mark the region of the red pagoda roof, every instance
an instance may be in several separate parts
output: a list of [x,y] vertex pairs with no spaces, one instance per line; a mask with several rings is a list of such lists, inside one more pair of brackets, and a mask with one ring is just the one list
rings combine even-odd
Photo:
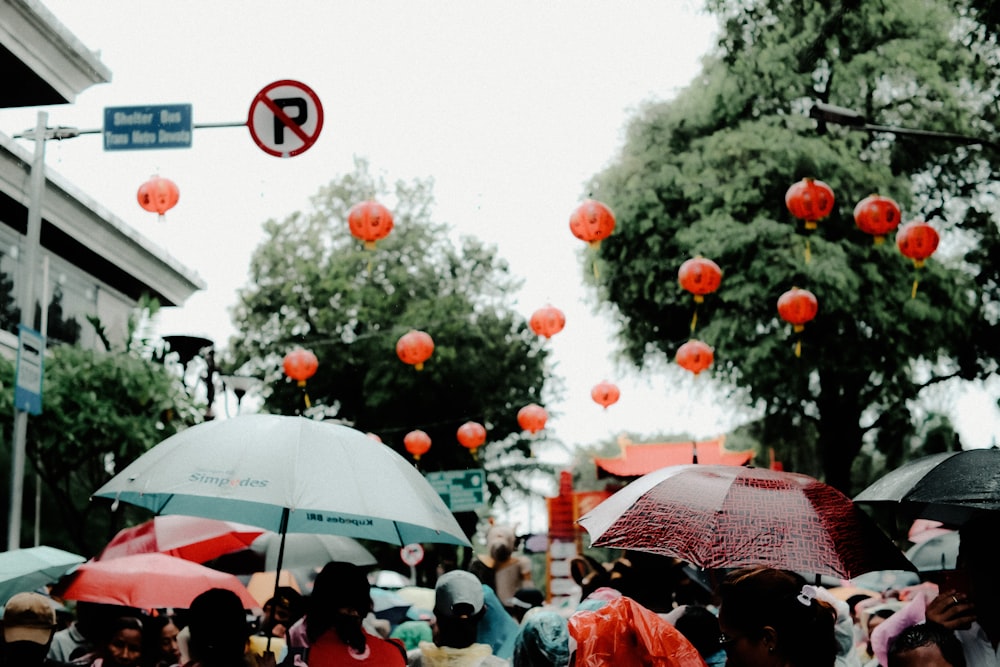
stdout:
[[747,464],[755,456],[752,450],[737,452],[724,449],[725,435],[711,440],[639,444],[630,442],[626,439],[620,441],[621,453],[618,457],[604,458],[595,457],[594,461],[599,470],[620,477],[637,477],[667,466],[693,463],[708,464],[719,464],[739,466]]

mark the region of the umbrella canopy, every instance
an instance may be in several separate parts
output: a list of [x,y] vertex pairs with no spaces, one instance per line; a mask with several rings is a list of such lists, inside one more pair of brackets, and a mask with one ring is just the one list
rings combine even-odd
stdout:
[[243,524],[207,518],[179,515],[156,517],[139,525],[124,529],[116,534],[95,560],[110,559],[140,553],[163,553],[199,563],[203,563],[225,554],[247,548],[258,537],[265,533],[263,529]]
[[[327,535],[307,533],[290,533],[285,536],[285,541],[282,567],[292,569],[321,567],[331,561],[349,562],[362,567],[374,566],[378,561],[373,554],[355,539],[338,535]],[[276,570],[281,543],[281,534],[268,531],[253,541],[250,549],[264,556],[264,570],[271,571]]]
[[294,574],[287,570],[282,570],[279,578],[276,571],[258,572],[251,575],[246,586],[248,591],[261,607],[274,596],[277,587],[289,587],[302,594],[299,583]]
[[29,592],[56,581],[70,569],[86,560],[83,556],[48,546],[40,546],[7,551],[0,554],[0,605],[6,604],[10,597],[21,592]]
[[1000,449],[990,448],[936,454],[913,460],[886,474],[855,497],[855,503],[897,503],[908,516],[937,520],[949,525],[959,526],[978,512],[1000,510]]
[[956,569],[959,546],[959,534],[956,530],[937,535],[914,545],[906,551],[906,556],[916,567],[921,572]]
[[186,429],[153,447],[95,492],[94,496],[123,501],[149,509],[158,514],[182,514],[247,523],[281,533],[291,532],[336,534],[397,544],[436,542],[470,546],[468,539],[440,496],[414,467],[391,448],[352,428],[299,417],[272,415],[247,415],[207,422]]
[[236,577],[187,560],[159,553],[138,554],[100,561],[90,561],[79,566],[55,591],[61,597],[71,600],[126,606],[143,609],[172,607],[186,609],[197,595],[211,588],[223,588],[236,592],[247,609],[258,608],[259,604]]
[[595,546],[637,550],[679,558],[706,569],[742,567],[758,564],[849,579],[867,571],[887,569],[913,569],[901,552],[877,526],[841,492],[806,475],[746,467],[693,464],[667,467],[637,479],[578,520],[589,533]]

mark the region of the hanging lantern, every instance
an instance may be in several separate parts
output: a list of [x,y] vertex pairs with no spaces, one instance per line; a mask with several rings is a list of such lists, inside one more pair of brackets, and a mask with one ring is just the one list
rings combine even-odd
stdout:
[[722,274],[720,267],[713,261],[704,257],[698,256],[684,262],[679,269],[678,277],[681,287],[694,295],[694,302],[699,303],[704,302],[704,295],[715,292],[720,286]]
[[857,227],[867,234],[874,235],[874,244],[881,244],[884,240],[885,235],[895,229],[900,223],[901,212],[897,203],[889,197],[873,194],[859,201],[854,210],[853,214]]
[[538,335],[548,338],[555,334],[560,332],[565,326],[565,314],[560,310],[550,305],[546,306],[535,311],[532,315],[529,321],[530,328]]
[[422,455],[426,454],[431,447],[431,439],[427,433],[421,430],[412,430],[404,436],[404,444],[406,451],[412,455],[415,461],[419,461]]
[[413,365],[416,370],[422,370],[423,364],[432,354],[434,350],[434,342],[430,335],[422,331],[412,330],[405,334],[397,341],[396,350],[398,357],[406,364]]
[[155,175],[139,187],[137,194],[138,203],[145,210],[158,213],[162,221],[166,212],[177,204],[179,200],[179,190],[174,181]]
[[786,191],[785,200],[789,212],[795,217],[804,221],[806,230],[812,230],[818,227],[816,223],[829,215],[832,211],[834,204],[834,194],[832,190],[826,183],[810,178],[806,178],[794,184]]
[[594,401],[602,406],[606,409],[611,405],[617,402],[620,397],[620,389],[614,384],[605,380],[594,386],[591,391],[591,396]]
[[296,381],[299,387],[303,388],[304,401],[306,408],[311,408],[311,402],[308,394],[305,390],[307,380],[315,374],[318,368],[318,360],[314,353],[301,347],[298,347],[287,353],[283,360],[283,370],[286,376]]
[[586,199],[574,210],[570,218],[570,229],[574,236],[586,242],[592,247],[596,249],[602,240],[611,234],[616,224],[614,215],[608,206],[596,200]]
[[[793,325],[794,332],[799,333],[804,329],[804,325],[813,319],[818,311],[818,302],[814,294],[807,290],[794,287],[780,296],[777,303],[778,312],[781,319]],[[795,357],[801,356],[801,339],[796,340]]]
[[696,376],[701,372],[711,367],[714,361],[714,349],[702,341],[692,339],[680,346],[675,355],[675,361],[683,368],[691,372]]
[[548,416],[547,410],[538,405],[533,403],[525,406],[520,409],[517,414],[517,420],[522,429],[534,434],[544,429]]
[[936,251],[940,238],[938,232],[928,223],[921,221],[912,221],[902,226],[897,233],[896,242],[901,254],[913,260],[915,268],[921,268],[926,260]]
[[[912,221],[902,226],[896,234],[896,243],[901,253],[913,261],[914,267],[918,270],[923,267],[925,262],[937,249],[940,239],[938,232],[928,223],[921,221]],[[911,298],[915,298],[918,285],[918,277],[915,276],[911,291]]]
[[314,353],[301,347],[298,347],[287,353],[283,360],[283,368],[285,375],[297,382],[299,387],[304,387],[307,380],[315,374],[318,368],[318,360]]
[[364,242],[366,249],[373,250],[377,241],[383,239],[392,231],[394,224],[393,216],[389,209],[373,200],[369,200],[354,205],[348,212],[348,222],[351,234],[355,237]]
[[460,444],[471,451],[474,459],[478,459],[478,448],[485,443],[487,434],[484,426],[476,422],[470,421],[461,425],[457,431],[457,438]]

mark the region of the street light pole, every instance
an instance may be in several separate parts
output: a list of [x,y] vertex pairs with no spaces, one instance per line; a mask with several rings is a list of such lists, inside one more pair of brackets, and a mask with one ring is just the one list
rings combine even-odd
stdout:
[[[34,315],[34,288],[42,216],[42,200],[45,183],[45,138],[48,116],[46,111],[39,111],[35,131],[35,148],[31,167],[28,217],[23,256],[19,270],[18,304],[20,312],[21,326],[32,327]],[[7,544],[7,550],[20,549],[20,536],[22,521],[24,481],[28,412],[15,405],[13,429],[13,444],[11,460],[11,476]]]
[[887,133],[909,137],[936,139],[969,145],[980,145],[1000,151],[1000,143],[988,139],[955,133],[915,129],[873,124],[867,122],[865,116],[858,112],[848,108],[816,101],[809,112],[810,117],[824,123],[831,123],[870,133]]

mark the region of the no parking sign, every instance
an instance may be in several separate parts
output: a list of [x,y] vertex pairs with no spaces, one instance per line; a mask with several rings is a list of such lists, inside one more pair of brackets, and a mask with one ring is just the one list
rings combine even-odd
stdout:
[[257,94],[251,104],[247,123],[252,137],[259,147],[268,154],[280,157],[291,157],[306,151],[316,142],[323,125],[323,110],[318,96],[305,84],[292,80],[280,80],[268,85]]

